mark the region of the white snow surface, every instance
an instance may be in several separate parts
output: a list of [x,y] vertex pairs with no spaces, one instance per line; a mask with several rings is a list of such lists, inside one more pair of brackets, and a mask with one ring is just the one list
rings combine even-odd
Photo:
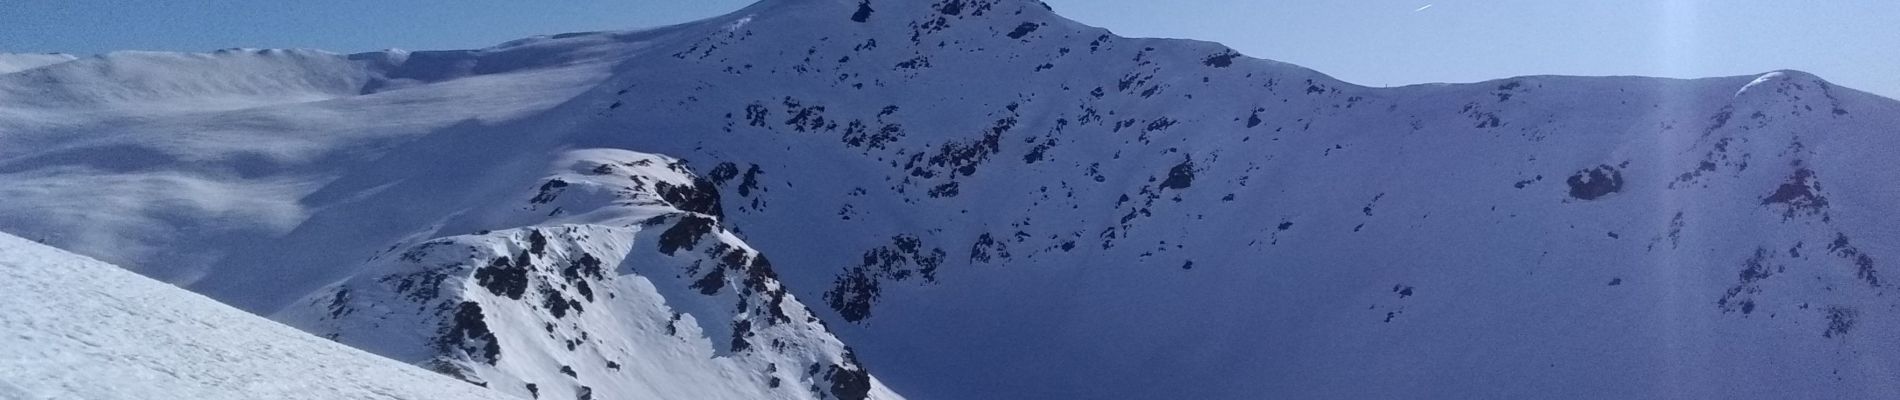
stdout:
[[615,149],[568,150],[551,158],[547,174],[512,186],[537,189],[483,198],[439,227],[441,232],[473,231],[472,226],[524,226],[520,228],[447,236],[395,247],[371,259],[359,275],[324,289],[278,314],[278,319],[332,339],[524,397],[620,399],[900,399],[863,371],[853,352],[778,282],[771,262],[719,225],[721,217],[714,183],[692,175],[679,160]]
[[29,53],[0,53],[0,74],[6,74],[74,60],[78,58],[70,54],[52,53],[33,54]]
[[511,397],[323,339],[96,260],[0,232],[0,302],[0,399],[443,399],[506,399]]
[[[305,50],[233,50],[209,54],[117,53],[0,76],[0,228],[105,260],[337,340],[513,393],[655,396],[894,397],[883,385],[917,398],[1258,398],[1263,393],[1322,398],[1900,398],[1900,346],[1883,334],[1900,328],[1893,263],[1900,255],[1900,172],[1889,162],[1900,143],[1900,104],[1794,70],[1702,79],[1531,76],[1476,83],[1367,88],[1202,41],[1127,38],[1065,19],[1032,0],[769,0],[726,16],[654,30],[555,35],[471,51],[336,54]],[[601,263],[600,274],[567,272],[588,256]],[[480,316],[487,336],[458,322]]]

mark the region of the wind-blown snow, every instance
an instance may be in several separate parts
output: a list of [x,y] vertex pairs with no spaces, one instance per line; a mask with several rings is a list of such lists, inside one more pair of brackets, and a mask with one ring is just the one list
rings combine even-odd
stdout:
[[508,396],[312,336],[175,287],[137,275],[108,264],[0,233],[0,308],[0,399],[441,399],[504,399]]
[[73,55],[55,53],[41,54],[30,54],[0,53],[0,74],[5,74],[57,64],[78,59]]
[[[1493,397],[1766,398],[1893,397],[1900,389],[1889,368],[1900,353],[1881,333],[1899,329],[1891,260],[1900,254],[1890,149],[1900,148],[1900,104],[1796,71],[1691,80],[1533,76],[1470,84],[1366,88],[1206,42],[1126,38],[1064,19],[1032,0],[770,0],[729,15],[657,30],[536,37],[473,52],[131,54],[0,75],[0,93],[58,93],[0,109],[0,226],[111,261],[339,340],[519,394],[557,382],[563,395],[616,384],[613,393],[689,393],[654,382],[724,376],[732,387],[698,388],[716,396],[885,396],[881,383],[921,398],[1250,398],[1273,392],[1325,398]],[[229,81],[134,67],[191,62]],[[588,255],[601,264],[600,275],[566,273]],[[738,335],[771,320],[775,331]]]

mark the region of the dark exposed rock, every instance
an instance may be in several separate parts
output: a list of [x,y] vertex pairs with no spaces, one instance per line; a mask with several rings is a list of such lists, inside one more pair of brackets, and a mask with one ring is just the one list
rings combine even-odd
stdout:
[[716,268],[711,269],[707,274],[696,280],[689,287],[696,289],[703,295],[715,295],[725,286],[725,268]]
[[[751,255],[749,264],[745,267],[746,275],[744,285],[749,291],[765,298],[766,313],[770,318],[767,322],[776,323],[791,323],[791,317],[785,312],[787,297],[784,287],[769,287],[768,282],[777,282],[779,278],[768,259],[762,255]],[[729,254],[727,258],[729,262],[735,263],[734,254]],[[735,252],[742,257],[745,253]]]
[[690,250],[697,245],[701,237],[712,232],[716,224],[715,220],[697,215],[683,215],[680,220],[662,234],[659,240],[659,251],[667,255],[674,255],[677,250],[682,249]]
[[498,296],[504,296],[518,301],[525,292],[527,285],[528,266],[515,264],[506,257],[501,257],[494,260],[489,266],[477,269],[475,274],[478,284]]
[[349,305],[349,288],[341,288],[337,290],[328,306],[329,312],[329,317],[333,319],[342,317],[352,311]]
[[861,0],[857,9],[851,17],[851,21],[863,23],[868,21],[874,11],[871,7],[868,0]]
[[601,261],[590,254],[582,253],[581,257],[570,262],[568,266],[562,270],[562,276],[570,285],[574,285],[579,292],[589,301],[594,301],[593,293],[586,278],[591,278],[596,280],[605,279]]
[[822,130],[835,129],[836,124],[828,122],[824,115],[827,109],[824,105],[817,105],[807,106],[788,96],[783,104],[786,108],[786,113],[793,115],[782,124],[798,132],[818,131]]
[[[842,138],[843,142],[849,146],[868,149],[884,149],[888,143],[892,143],[901,139],[905,134],[901,125],[889,123],[884,124],[875,132],[871,132],[868,125],[861,121],[853,121],[847,127]],[[887,110],[894,110],[894,108],[887,108]]]
[[1624,181],[1620,171],[1615,167],[1608,165],[1600,165],[1600,166],[1583,170],[1569,177],[1566,181],[1570,188],[1569,196],[1582,200],[1595,200],[1622,190]]
[[1002,259],[1007,260],[1010,256],[1007,243],[995,240],[992,235],[988,233],[983,233],[972,246],[970,260],[972,263],[979,262],[990,262],[995,259]]
[[552,179],[541,186],[537,195],[530,199],[530,203],[535,204],[545,204],[554,201],[558,196],[569,184],[563,180],[559,179]]
[[1536,175],[1534,178],[1522,180],[1513,184],[1514,188],[1519,189],[1523,189],[1534,183],[1539,182],[1543,180],[1543,175]]
[[1189,159],[1184,159],[1182,163],[1178,164],[1170,169],[1167,179],[1160,184],[1160,188],[1180,190],[1189,188],[1192,184],[1194,179],[1194,164],[1191,158]]
[[1826,309],[1828,324],[1828,328],[1824,331],[1823,336],[1829,338],[1833,338],[1846,335],[1853,329],[1857,321],[1858,313],[1856,309],[1846,307],[1834,306]]
[[1231,50],[1223,52],[1206,57],[1203,61],[1204,65],[1217,68],[1226,68],[1232,65],[1234,60],[1240,56],[1240,54]]
[[935,8],[944,15],[957,16],[961,14],[963,10],[964,4],[962,0],[949,0],[947,1],[939,2]]
[[528,251],[533,254],[538,256],[545,255],[545,252],[548,241],[547,237],[538,229],[532,229],[529,237],[530,247]]
[[487,326],[482,309],[478,303],[471,301],[460,303],[453,318],[435,341],[438,350],[444,352],[459,351],[467,355],[472,360],[493,365],[498,362],[501,349],[493,333]]
[[1012,39],[1020,39],[1029,34],[1032,33],[1041,27],[1041,25],[1033,22],[1025,22],[1006,35]]
[[679,210],[715,216],[723,216],[720,195],[716,185],[712,181],[701,178],[695,178],[692,186],[684,186],[663,182],[657,182],[654,186],[655,192],[659,194],[662,199]]
[[564,318],[570,309],[574,309],[578,313],[578,305],[565,298],[561,292],[544,284],[540,288],[540,293],[543,298],[543,308],[547,309],[554,318]]
[[716,185],[723,186],[732,179],[737,177],[739,173],[736,164],[729,162],[722,162],[716,166],[705,176]]
[[758,127],[768,127],[766,120],[769,114],[769,110],[763,104],[752,104],[747,106],[746,111],[746,117],[749,126]]
[[752,324],[750,320],[741,319],[734,322],[731,336],[730,351],[734,353],[742,352],[749,349],[751,345],[748,338],[754,334],[751,332]]
[[860,264],[849,268],[834,281],[833,288],[824,294],[828,305],[848,321],[855,322],[861,321],[869,316],[871,305],[876,302],[881,293],[881,281],[903,282],[913,277],[919,277],[926,283],[936,283],[935,272],[947,254],[940,248],[925,249],[921,239],[910,235],[897,235],[892,237],[892,243],[872,249],[864,253]]
[[1703,134],[1705,137],[1726,126],[1732,118],[1734,109],[1732,105],[1723,108],[1710,118],[1710,124],[1705,130]]
[[[835,398],[842,400],[862,400],[867,398],[871,387],[870,375],[867,371],[856,365],[841,366],[833,364],[826,375],[831,382],[830,391]],[[850,364],[855,364],[855,360],[846,360]]]
[[756,164],[751,164],[744,174],[740,185],[737,189],[739,195],[743,197],[751,197],[754,192],[762,190],[759,181],[759,177],[764,173],[761,167]]
[[1716,303],[1725,313],[1739,311],[1745,314],[1751,314],[1755,307],[1754,301],[1746,296],[1762,292],[1757,283],[1778,273],[1778,269],[1768,263],[1773,254],[1764,248],[1758,247],[1754,255],[1743,263],[1743,268],[1738,274],[1739,282],[1734,286],[1728,289],[1725,293]]
[[1874,287],[1880,287],[1880,279],[1873,258],[1850,243],[1849,239],[1845,234],[1837,233],[1837,237],[1827,247],[1829,252],[1853,263],[1856,269],[1856,277]]
[[1799,214],[1814,215],[1822,213],[1828,205],[1828,200],[1823,196],[1817,193],[1820,187],[1818,183],[1813,181],[1814,175],[1812,171],[1805,168],[1796,170],[1789,180],[1779,186],[1775,192],[1763,198],[1761,205],[1781,204],[1787,207],[1784,213],[1784,218],[1792,218]]
[[[1000,151],[1000,138],[1017,124],[1016,117],[1006,117],[998,120],[978,138],[964,142],[951,142],[943,144],[936,155],[930,157],[928,165],[941,168],[965,176],[974,174],[978,165]],[[912,170],[921,170],[922,166],[912,166]],[[916,171],[912,175],[920,175]],[[923,174],[933,176],[934,173]]]
[[911,70],[928,68],[932,66],[929,57],[925,56],[918,56],[894,65],[894,68]]
[[945,198],[956,197],[960,192],[959,183],[953,181],[936,186],[927,192],[928,195],[933,198]]
[[837,277],[833,284],[833,288],[824,294],[827,304],[831,308],[847,321],[854,322],[861,321],[869,317],[871,305],[876,302],[881,293],[880,282],[862,269],[852,269]]

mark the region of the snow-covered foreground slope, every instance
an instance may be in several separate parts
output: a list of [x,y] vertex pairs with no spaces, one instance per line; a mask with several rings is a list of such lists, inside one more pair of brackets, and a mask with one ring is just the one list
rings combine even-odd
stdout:
[[338,344],[244,312],[179,288],[137,275],[105,263],[0,233],[0,303],[0,398],[13,399],[502,399],[508,396]]
[[[1900,328],[1890,261],[1900,253],[1899,172],[1885,161],[1900,142],[1900,104],[1796,71],[1707,79],[1524,77],[1472,84],[1370,89],[1205,42],[1124,38],[1061,18],[1030,0],[769,0],[727,16],[651,31],[562,35],[472,52],[402,53],[320,57],[315,52],[250,51],[205,55],[129,54],[0,76],[0,93],[53,93],[0,107],[0,226],[113,261],[353,345],[517,393],[548,391],[670,395],[654,381],[727,382],[730,396],[887,396],[876,381],[922,398],[1252,398],[1263,397],[1699,398],[1892,397],[1900,394],[1900,346],[1881,334]],[[233,82],[115,66],[189,62],[228,67]],[[157,82],[121,84],[128,69]],[[799,299],[821,305],[808,320]]]

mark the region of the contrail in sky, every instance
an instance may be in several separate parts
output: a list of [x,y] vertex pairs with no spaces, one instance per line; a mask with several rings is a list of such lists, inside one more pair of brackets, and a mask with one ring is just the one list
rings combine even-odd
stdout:
[[1416,12],[1421,12],[1431,8],[1435,5],[1433,4],[1428,4],[1413,10]]

